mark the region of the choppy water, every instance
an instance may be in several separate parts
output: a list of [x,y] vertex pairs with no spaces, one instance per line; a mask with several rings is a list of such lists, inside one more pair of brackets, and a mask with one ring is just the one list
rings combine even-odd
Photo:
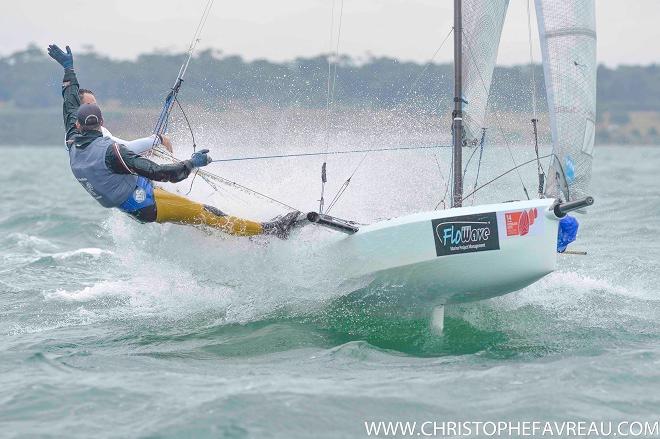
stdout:
[[[140,225],[97,206],[72,179],[62,148],[3,148],[0,154],[0,436],[123,437],[365,437],[364,420],[605,420],[657,418],[660,401],[660,200],[657,193],[660,148],[599,148],[592,191],[598,202],[584,220],[578,247],[589,251],[589,257],[561,256],[560,270],[527,289],[494,300],[449,308],[444,337],[435,337],[424,322],[376,300],[352,300],[337,289],[336,279],[319,268],[310,235],[297,242],[263,242],[217,236],[178,226]],[[382,199],[370,212],[376,217],[416,207],[409,194],[392,192],[389,205]],[[294,177],[284,174],[281,188],[270,188],[283,195]],[[308,197],[303,186],[296,199],[315,199],[315,179]],[[402,185],[394,175],[392,181],[374,186]],[[344,208],[357,210],[358,198]]]

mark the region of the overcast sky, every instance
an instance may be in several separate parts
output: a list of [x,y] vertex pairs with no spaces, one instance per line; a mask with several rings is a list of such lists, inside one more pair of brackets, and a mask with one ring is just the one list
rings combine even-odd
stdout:
[[[21,0],[5,3],[0,12],[0,56],[25,48],[31,41],[42,47],[53,41],[61,45],[69,44],[74,51],[91,44],[98,52],[117,58],[134,58],[137,54],[159,49],[181,51],[186,48],[207,0],[69,0],[62,2],[47,0]],[[216,0],[199,46],[217,48],[228,54],[239,54],[249,59],[266,58],[279,61],[328,52],[332,0]],[[404,60],[428,61],[450,29],[452,22],[452,0],[344,0],[340,53],[361,58],[368,54],[393,56]],[[600,62],[608,65],[660,63],[660,0],[596,0],[598,27],[598,56]],[[498,60],[501,65],[529,62],[527,31],[526,0],[511,0]],[[451,44],[447,44],[435,60],[451,61]],[[535,47],[535,57],[539,58],[539,50]]]

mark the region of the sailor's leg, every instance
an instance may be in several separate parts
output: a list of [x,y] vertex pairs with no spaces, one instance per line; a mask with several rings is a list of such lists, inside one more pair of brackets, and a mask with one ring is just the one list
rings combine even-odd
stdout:
[[167,222],[180,224],[201,225],[205,225],[216,228],[233,235],[244,236],[249,236],[261,234],[265,231],[260,223],[232,216],[226,215],[218,209],[195,202],[179,195],[171,193],[159,188],[154,188],[154,195],[157,213],[156,222],[161,223]]

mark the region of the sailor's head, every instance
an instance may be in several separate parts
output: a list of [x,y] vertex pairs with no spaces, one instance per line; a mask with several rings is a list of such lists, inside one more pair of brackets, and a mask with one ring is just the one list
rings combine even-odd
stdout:
[[80,88],[78,92],[79,97],[81,105],[82,104],[97,104],[97,102],[94,94],[92,90]]
[[94,103],[90,104],[83,104],[78,108],[76,125],[79,131],[83,132],[90,131],[96,131],[100,130],[103,123],[103,119],[101,111],[98,105]]

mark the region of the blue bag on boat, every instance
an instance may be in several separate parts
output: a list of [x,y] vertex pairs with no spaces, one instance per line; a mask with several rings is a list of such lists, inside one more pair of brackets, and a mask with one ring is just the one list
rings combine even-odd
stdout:
[[562,253],[566,250],[567,246],[575,240],[578,232],[579,224],[576,218],[568,215],[560,220],[558,231],[557,242],[557,252]]

